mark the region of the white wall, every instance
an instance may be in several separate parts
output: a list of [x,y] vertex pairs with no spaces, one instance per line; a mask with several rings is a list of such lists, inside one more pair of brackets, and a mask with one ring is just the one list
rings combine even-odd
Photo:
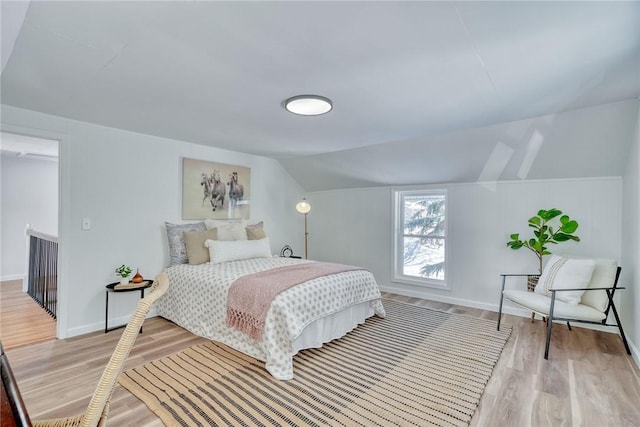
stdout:
[[448,270],[451,292],[392,282],[392,211],[391,188],[378,188],[317,192],[306,194],[313,208],[309,215],[309,253],[311,258],[336,261],[366,266],[373,272],[381,288],[387,291],[497,311],[500,285],[499,273],[508,272],[537,272],[537,260],[536,256],[525,249],[514,251],[505,246],[510,234],[516,232],[529,236],[527,220],[540,209],[559,208],[579,222],[580,243],[568,242],[553,248],[553,252],[585,256],[611,257],[620,261],[621,222],[621,197],[622,183],[620,178],[588,178],[590,179],[508,182],[486,185],[475,183],[449,185],[450,255]]
[[[274,253],[287,242],[301,252],[303,219],[295,210],[295,204],[301,195],[301,188],[275,160],[115,129],[38,113],[2,105],[2,126],[4,131],[60,140],[60,164],[59,279],[58,335],[62,338],[104,328],[104,286],[115,280],[113,269],[124,262],[138,269],[146,277],[153,277],[168,264],[168,252],[164,228],[164,221],[181,223],[181,158],[186,157],[240,165],[251,168],[251,221],[264,221]],[[110,318],[116,319],[130,313],[135,304],[136,294],[117,295]],[[91,218],[92,230],[81,231],[81,219]]]
[[1,162],[1,246],[0,280],[11,280],[24,278],[25,270],[26,242],[25,231],[26,224],[31,224],[35,230],[57,236],[58,228],[58,166],[57,162],[18,157],[13,154],[2,154]]
[[621,316],[627,338],[631,345],[635,360],[640,365],[640,244],[640,130],[640,107],[638,109],[635,134],[628,157],[628,161],[623,179],[623,204],[622,225],[623,229],[622,238],[622,261],[623,269],[621,283],[628,287],[624,292],[624,298],[621,303]]
[[[59,334],[61,338],[103,328],[104,285],[114,280],[112,269],[123,262],[138,267],[145,276],[152,277],[168,264],[168,256],[163,226],[164,221],[181,222],[181,157],[188,157],[242,165],[252,168],[252,221],[264,220],[274,251],[289,242],[297,253],[303,252],[303,217],[292,208],[303,194],[299,186],[275,160],[84,123],[2,105],[2,131],[60,140],[60,214],[59,221],[60,257]],[[499,291],[499,273],[507,271],[536,271],[536,257],[524,250],[512,251],[505,244],[511,232],[527,232],[526,221],[539,208],[558,207],[579,221],[582,243],[558,245],[558,252],[622,259],[625,284],[636,283],[640,264],[638,252],[638,147],[640,138],[636,132],[623,186],[620,178],[508,182],[486,185],[475,183],[450,185],[451,263],[449,270],[452,291],[440,291],[391,282],[391,188],[352,189],[304,194],[312,204],[309,220],[309,258],[362,265],[371,269],[383,290],[496,310]],[[622,313],[634,343],[640,342],[637,312],[640,308],[640,293],[633,288],[623,300]],[[135,295],[118,295],[117,307],[110,317],[117,318],[129,314],[135,303]],[[92,231],[79,230],[82,217],[91,217]],[[621,252],[621,240],[626,250]]]

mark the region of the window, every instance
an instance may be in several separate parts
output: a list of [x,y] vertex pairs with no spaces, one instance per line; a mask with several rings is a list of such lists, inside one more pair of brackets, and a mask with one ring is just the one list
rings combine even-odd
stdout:
[[394,262],[394,280],[401,282],[439,288],[450,289],[446,282],[447,276],[446,260],[447,218],[447,191],[443,189],[427,190],[395,191],[395,239]]

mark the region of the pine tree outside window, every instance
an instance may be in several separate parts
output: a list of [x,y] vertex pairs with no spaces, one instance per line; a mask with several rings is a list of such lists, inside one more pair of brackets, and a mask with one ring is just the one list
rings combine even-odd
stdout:
[[447,191],[443,189],[436,190],[413,190],[407,191],[399,190],[395,191],[395,226],[394,281],[444,289],[450,289],[447,283],[447,198]]

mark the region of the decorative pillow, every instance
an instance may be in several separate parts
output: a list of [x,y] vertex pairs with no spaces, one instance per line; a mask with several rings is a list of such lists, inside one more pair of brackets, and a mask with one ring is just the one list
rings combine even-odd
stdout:
[[206,239],[217,240],[217,229],[214,229],[196,232],[187,231],[183,232],[183,236],[185,244],[188,261],[189,264],[194,265],[202,264],[209,261],[209,253],[205,245]]
[[267,237],[265,232],[263,228],[263,221],[260,222],[252,225],[247,225],[246,230],[248,240],[257,240],[262,239]]
[[229,261],[263,257],[271,257],[270,245],[268,237],[258,240],[242,240],[232,241],[208,240],[204,243],[209,248],[210,263],[219,263]]
[[208,219],[204,221],[207,229],[211,229],[232,224],[240,224],[244,227],[248,226],[247,225],[245,219],[234,219],[224,220]]
[[[552,255],[545,267],[535,288],[535,292],[549,296],[551,295],[550,289],[587,288],[591,279],[595,266],[595,262],[590,259],[573,259]],[[561,301],[574,305],[579,305],[582,295],[585,291],[564,291],[556,293],[556,298]]]
[[188,260],[183,235],[183,231],[205,231],[206,227],[204,222],[181,224],[174,224],[167,222],[165,222],[169,248],[170,262],[170,266],[187,263]]
[[[595,259],[595,268],[588,287],[591,288],[600,288],[613,286],[617,272],[617,261],[613,259]],[[601,290],[600,290],[586,292],[581,299],[581,303],[592,307],[600,312],[604,312],[609,302],[606,292],[607,291]]]
[[217,240],[229,241],[242,240],[247,240],[246,222],[243,218],[242,220],[205,220],[206,229],[217,229]]

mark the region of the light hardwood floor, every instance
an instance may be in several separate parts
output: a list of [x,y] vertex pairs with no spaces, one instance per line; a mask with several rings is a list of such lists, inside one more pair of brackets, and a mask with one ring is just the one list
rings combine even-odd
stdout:
[[[471,425],[492,427],[563,426],[640,426],[640,374],[632,359],[626,355],[620,339],[617,335],[575,327],[571,333],[562,325],[555,326],[549,362],[543,359],[545,324],[539,320],[532,324],[529,319],[506,315],[502,321],[513,326],[513,332],[487,386]],[[54,340],[12,349],[7,352],[28,410],[34,419],[71,415],[83,411],[121,332],[117,330],[106,334],[98,332],[65,340]],[[144,331],[140,336],[127,363],[127,369],[179,351],[192,345],[206,341],[161,318],[146,320]],[[162,426],[159,420],[139,401],[119,386],[112,397],[109,426]],[[496,319],[496,313],[470,308],[388,294],[384,297],[445,311],[488,319]]]
[[56,334],[56,321],[27,294],[22,291],[22,280],[0,282],[0,338],[5,349],[11,348],[55,338]]

